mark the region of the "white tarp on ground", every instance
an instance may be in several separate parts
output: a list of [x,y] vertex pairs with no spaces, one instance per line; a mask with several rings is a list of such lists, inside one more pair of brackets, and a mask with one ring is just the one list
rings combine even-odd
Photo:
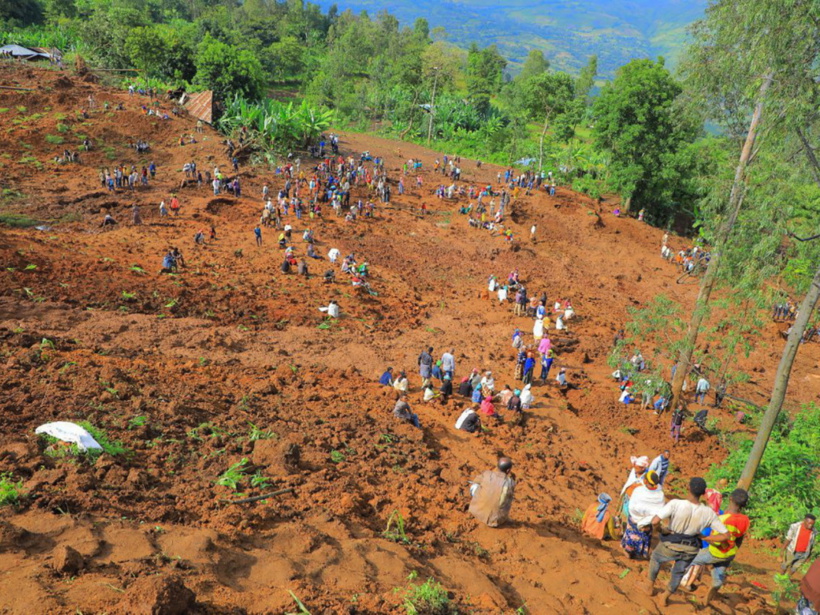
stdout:
[[102,450],[102,446],[95,440],[87,430],[74,423],[62,421],[58,421],[42,425],[34,431],[38,434],[46,434],[65,442],[76,444],[80,451],[86,451],[90,449],[97,450]]
[[0,47],[0,53],[9,54],[15,58],[32,59],[40,58],[47,59],[50,57],[48,53],[38,49],[25,47],[14,44],[11,44]]

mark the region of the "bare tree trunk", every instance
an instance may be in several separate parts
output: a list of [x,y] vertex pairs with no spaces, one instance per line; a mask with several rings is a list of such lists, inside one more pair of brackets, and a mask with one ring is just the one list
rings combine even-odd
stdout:
[[800,341],[820,297],[820,268],[819,266],[809,289],[801,304],[797,318],[792,327],[779,363],[769,404],[763,416],[750,454],[740,478],[737,487],[748,490],[753,480],[764,453],[776,420],[781,410],[787,390],[794,361],[800,345]]
[[772,75],[768,74],[764,78],[760,88],[757,101],[736,171],[727,209],[729,215],[722,228],[700,286],[699,293],[688,327],[685,342],[680,352],[672,385],[672,395],[670,407],[674,410],[682,400],[682,388],[689,371],[692,357],[703,321],[706,316],[711,294],[714,289],[721,260],[721,253],[727,244],[740,211],[746,186],[746,172],[749,161],[752,156],[760,122],[766,93],[772,81]]
[[[400,133],[400,140],[404,140],[407,133],[411,131],[413,126],[415,114],[411,113],[409,123],[406,129]],[[417,101],[419,96],[419,92],[420,91],[416,90],[411,108],[415,110],[416,109]]]
[[545,135],[546,135],[549,125],[550,115],[551,114],[547,113],[545,119],[539,142],[539,173],[543,172],[543,155]]
[[[800,307],[798,315],[791,329],[777,370],[769,403],[761,421],[752,449],[738,483],[738,488],[749,489],[759,466],[785,398],[794,362],[801,340],[820,297],[820,266],[816,273]],[[803,132],[797,127],[797,133],[802,143],[816,182],[820,187],[820,166],[813,149]]]

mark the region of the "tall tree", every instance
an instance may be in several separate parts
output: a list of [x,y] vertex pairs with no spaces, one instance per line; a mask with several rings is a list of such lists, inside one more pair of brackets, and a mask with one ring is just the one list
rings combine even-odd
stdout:
[[598,60],[597,55],[592,55],[585,66],[581,70],[576,80],[576,97],[583,100],[586,105],[589,95],[594,85],[598,70]]
[[533,49],[529,53],[517,78],[518,80],[523,81],[542,74],[548,71],[550,65],[548,61],[541,50],[537,49]]
[[614,80],[604,86],[593,106],[594,138],[597,146],[609,152],[611,159],[609,171],[612,184],[625,199],[624,208],[628,210],[631,205],[657,209],[668,183],[664,170],[674,165],[677,154],[685,144],[693,140],[696,134],[695,126],[675,103],[683,89],[665,67],[662,57],[656,62],[646,59],[632,61],[619,69]]
[[[718,276],[723,252],[729,244],[744,199],[748,167],[760,146],[757,141],[762,130],[777,125],[778,120],[800,110],[805,101],[800,94],[815,89],[813,73],[809,79],[799,78],[814,70],[817,62],[817,4],[804,0],[788,0],[785,4],[777,0],[717,0],[707,9],[706,18],[693,26],[693,41],[684,64],[684,73],[696,102],[710,112],[711,117],[724,123],[735,137],[739,137],[741,125],[747,121],[750,106],[755,106],[741,152],[725,211],[718,218],[713,245],[713,257],[707,268],[690,321],[686,342],[680,354],[672,391],[674,404],[681,400],[683,383],[691,366],[691,360]],[[772,109],[766,126],[760,122],[767,104]],[[789,370],[778,371],[779,383],[784,378],[787,385]]]
[[560,72],[558,73],[542,73],[523,82],[522,86],[522,95],[527,109],[531,117],[543,122],[539,143],[539,171],[543,170],[544,142],[552,121],[556,116],[566,113],[571,107],[574,97],[574,80],[566,73]]
[[11,28],[16,27],[24,27],[29,25],[42,23],[44,16],[43,5],[37,0],[0,0],[0,25],[4,25]]
[[264,83],[264,77],[259,60],[251,52],[231,46],[207,36],[198,46],[195,62],[197,70],[194,80],[196,84],[213,90],[217,99],[224,100],[230,95],[238,94],[252,100],[261,96]]
[[474,42],[470,47],[467,54],[466,81],[468,96],[472,104],[478,109],[481,114],[486,114],[489,109],[491,97],[498,92],[503,82],[503,71],[506,66],[506,61],[500,54],[496,46],[492,45],[481,50]]

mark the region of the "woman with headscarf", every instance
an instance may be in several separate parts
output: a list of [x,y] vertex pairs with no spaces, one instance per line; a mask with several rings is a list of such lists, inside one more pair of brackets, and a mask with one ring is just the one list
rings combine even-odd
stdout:
[[607,493],[601,493],[595,502],[588,507],[585,512],[581,522],[581,529],[583,533],[600,540],[615,538],[615,526],[614,519],[608,509],[612,499]]
[[466,397],[470,397],[472,393],[472,386],[469,377],[464,376],[461,380],[458,390],[459,395]]
[[491,371],[487,371],[482,379],[480,383],[481,385],[482,392],[485,397],[491,397],[494,393],[494,379]]
[[534,397],[531,392],[531,384],[526,384],[523,388],[520,397],[521,402],[521,406],[523,410],[529,410],[534,402]]
[[453,389],[452,382],[450,374],[445,374],[442,384],[439,390],[442,405],[446,404],[450,397],[453,393]]
[[497,293],[499,304],[503,304],[507,302],[508,294],[508,289],[507,285],[503,285],[498,287]]
[[440,381],[440,383],[443,379],[442,362],[443,361],[439,360],[435,362],[432,368],[432,377]]
[[488,396],[483,399],[480,406],[480,414],[489,417],[498,418],[498,414],[496,412],[494,404],[492,402],[492,398]]
[[524,371],[524,365],[526,361],[527,357],[527,352],[526,347],[522,346],[517,355],[516,359],[516,363],[514,371],[514,379],[517,381],[523,379]]
[[650,463],[647,456],[639,456],[641,457],[630,456],[631,468],[630,473],[621,491],[621,495],[623,502],[623,506],[622,510],[625,517],[629,515],[629,499],[632,493],[642,481],[643,477],[647,470]]
[[409,386],[408,380],[404,371],[402,371],[398,378],[394,379],[393,384],[394,389],[399,393],[403,393],[405,394],[408,392]]
[[540,341],[543,336],[544,332],[544,322],[543,318],[538,318],[534,321],[533,332],[533,338]]
[[478,368],[474,368],[471,373],[470,378],[471,386],[473,390],[479,388],[481,383],[481,376],[479,372]]
[[649,554],[649,550],[652,534],[652,520],[661,510],[665,504],[665,499],[658,475],[655,471],[649,471],[644,474],[643,482],[634,489],[629,501],[629,513],[621,544],[628,556],[633,559],[646,559]]
[[482,394],[482,390],[480,386],[476,387],[478,388],[473,389],[472,393],[471,398],[472,403],[476,404],[480,404],[483,398]]

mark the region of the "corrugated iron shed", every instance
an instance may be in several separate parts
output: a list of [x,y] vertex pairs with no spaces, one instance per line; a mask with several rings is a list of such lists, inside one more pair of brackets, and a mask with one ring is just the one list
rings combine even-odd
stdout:
[[191,95],[190,101],[184,105],[190,115],[207,123],[211,124],[213,120],[213,91],[205,91]]

